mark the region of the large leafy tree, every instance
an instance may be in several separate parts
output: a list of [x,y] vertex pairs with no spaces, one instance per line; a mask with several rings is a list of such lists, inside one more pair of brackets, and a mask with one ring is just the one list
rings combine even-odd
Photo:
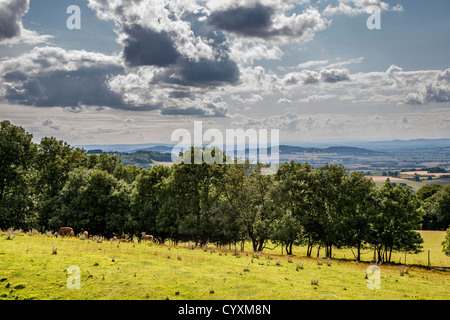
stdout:
[[56,205],[55,213],[49,221],[49,226],[55,228],[64,225],[70,226],[74,228],[75,232],[87,231],[91,234],[102,235],[108,237],[115,235],[118,236],[130,236],[130,230],[132,227],[132,220],[130,214],[130,199],[131,187],[123,181],[117,179],[106,171],[95,169],[78,168],[71,172],[65,185],[55,200]]
[[439,187],[432,195],[425,199],[422,206],[422,210],[424,211],[424,219],[423,228],[427,230],[446,230],[450,225],[450,185],[448,185]]
[[132,231],[133,234],[138,235],[142,232],[153,235],[158,241],[163,241],[163,237],[159,234],[156,222],[157,217],[160,213],[162,204],[161,199],[161,193],[164,188],[166,179],[168,179],[171,173],[171,169],[169,167],[161,166],[157,166],[150,169],[142,171],[137,177],[134,183],[134,187],[131,196],[131,212],[133,224]]
[[277,210],[279,210],[281,215],[280,219],[276,221],[274,235],[273,239],[285,246],[287,254],[292,254],[292,247],[294,243],[299,244],[305,241],[308,245],[307,250],[307,255],[311,256],[312,240],[312,235],[307,232],[308,227],[312,217],[315,213],[313,206],[316,195],[310,188],[313,175],[313,168],[308,164],[303,164],[292,161],[281,165],[275,177],[275,184],[272,190],[272,194]]
[[312,191],[317,195],[314,199],[315,202],[313,206],[316,210],[316,217],[313,218],[312,232],[314,233],[315,240],[321,246],[325,247],[325,252],[327,257],[332,257],[332,246],[339,247],[343,245],[342,237],[339,226],[342,220],[343,210],[341,201],[341,197],[343,182],[348,171],[341,165],[330,165],[326,165],[317,169],[311,185]]
[[378,260],[385,261],[390,261],[392,252],[395,251],[402,251],[406,252],[417,253],[421,251],[423,240],[419,233],[414,231],[420,228],[421,219],[421,215],[419,211],[419,203],[416,196],[411,193],[410,189],[406,186],[402,187],[398,185],[394,188],[390,182],[386,182],[383,187],[379,190],[379,197],[378,201],[377,214],[372,221],[372,233],[370,242],[374,246],[378,256]]
[[87,166],[89,162],[84,150],[72,147],[65,142],[52,137],[53,138],[43,138],[38,146],[38,152],[35,161],[35,169],[37,173],[35,181],[36,193],[38,201],[38,218],[41,229],[47,229],[49,226],[48,222],[52,218],[55,211],[57,196],[66,183],[72,170],[81,167]]
[[260,164],[252,165],[247,161],[244,163],[236,163],[228,165],[222,168],[223,172],[222,178],[219,184],[223,201],[227,202],[230,213],[239,223],[245,231],[246,236],[252,243],[252,247],[254,251],[262,251],[267,241],[271,239],[275,222],[279,216],[279,212],[275,207],[273,200],[270,195],[270,191],[273,184],[273,176],[260,174],[265,165]]
[[341,241],[344,246],[352,248],[356,248],[356,253],[355,257],[358,262],[361,258],[361,250],[365,244],[369,242],[371,231],[371,221],[376,213],[376,189],[375,184],[372,180],[367,178],[361,172],[352,172],[344,178],[340,194],[340,203],[342,215],[340,221],[337,226]]
[[220,171],[216,170],[217,164],[206,164],[203,159],[200,163],[196,163],[193,159],[202,158],[203,149],[192,148],[183,155],[188,159],[187,157],[191,157],[190,164],[185,162],[174,164],[171,176],[167,180],[161,197],[162,201],[161,210],[157,217],[157,223],[158,233],[167,238],[171,238],[177,241],[182,240],[189,241],[194,241],[198,244],[205,244],[213,235],[215,228],[214,222],[212,218],[212,213],[219,197],[217,186],[219,182]]
[[34,208],[34,204],[30,182],[32,178],[30,171],[31,165],[36,154],[36,146],[32,141],[32,135],[26,132],[22,127],[16,126],[7,121],[2,121],[0,124],[0,228],[12,227],[19,228],[30,228],[35,226]]

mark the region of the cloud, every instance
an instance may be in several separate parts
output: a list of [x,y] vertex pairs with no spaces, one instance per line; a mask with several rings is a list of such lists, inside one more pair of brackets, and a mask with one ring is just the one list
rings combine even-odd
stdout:
[[251,7],[236,7],[225,9],[227,10],[213,12],[208,18],[209,23],[220,29],[237,34],[252,37],[270,37],[274,32],[272,29],[272,17],[275,12],[273,8],[257,3]]
[[77,108],[82,105],[118,108],[128,108],[121,96],[112,91],[107,87],[106,82],[111,75],[117,75],[124,70],[117,58],[97,53],[73,50],[69,51],[59,48],[45,47],[41,48],[37,47],[28,53],[0,62],[0,75],[4,80],[1,86],[2,98],[9,102],[42,107],[51,107],[56,106]]
[[318,66],[323,66],[328,64],[328,60],[311,60],[313,61],[309,61],[302,63],[301,62],[298,66],[297,64],[297,68],[302,69],[307,69]]
[[323,30],[327,27],[328,21],[322,17],[319,11],[315,8],[311,7],[305,10],[300,14],[293,13],[291,16],[286,16],[284,10],[279,8],[275,5],[264,5],[258,2],[247,5],[236,5],[219,10],[213,11],[208,17],[208,22],[212,25],[219,29],[242,37],[261,38],[270,41],[284,42],[288,41],[307,41],[311,39],[315,32]]
[[320,72],[320,79],[325,82],[330,83],[334,83],[342,81],[349,81],[350,79],[349,71],[346,69],[337,69],[331,68],[333,69],[322,69]]
[[267,59],[268,60],[281,60],[284,54],[280,47],[276,45],[271,44],[261,39],[240,38],[236,38],[231,45],[230,50],[230,58],[237,62],[239,64],[253,64],[257,60]]
[[320,82],[331,83],[335,83],[343,81],[350,81],[350,75],[348,69],[336,69],[332,68],[330,69],[321,69],[320,71],[304,70],[299,72],[295,72],[287,73],[280,81],[281,85],[290,86],[300,84],[306,85],[311,84],[315,84]]
[[406,103],[414,105],[420,104],[439,103],[450,102],[450,69],[446,69],[446,70],[439,72],[436,76],[434,80],[429,80],[426,84],[421,86],[417,92],[409,93],[406,98]]
[[16,37],[20,35],[22,30],[22,23],[21,19],[24,14],[28,11],[29,5],[29,0],[2,0],[0,3],[0,40],[10,39]]
[[47,42],[54,36],[46,35],[39,35],[37,32],[25,29],[22,24],[22,16],[28,12],[29,8],[29,0],[0,0],[0,45],[14,45],[20,43],[34,44]]
[[127,25],[124,29],[127,36],[124,40],[124,50],[123,52],[125,60],[129,65],[134,66],[152,65],[165,66],[175,63],[180,56],[167,32],[157,32],[153,30],[144,28],[139,25],[134,25],[129,27]]
[[351,16],[354,16],[362,14],[366,14],[369,7],[374,5],[379,7],[383,11],[403,11],[403,7],[399,4],[392,6],[385,2],[378,0],[338,0],[339,3],[338,6],[333,7],[332,5],[328,5],[323,12],[324,16],[329,16],[339,14],[343,14]]
[[174,84],[184,86],[220,86],[226,84],[235,84],[239,79],[239,69],[236,62],[231,59],[228,41],[223,33],[209,26],[205,20],[208,12],[205,8],[191,3],[180,4],[168,1],[151,2],[143,1],[133,1],[135,2],[90,0],[89,4],[101,18],[113,20],[118,27],[118,41],[123,45],[123,56],[128,66],[132,67],[151,66],[157,66],[161,68],[153,79],[153,83],[158,81],[162,84]]

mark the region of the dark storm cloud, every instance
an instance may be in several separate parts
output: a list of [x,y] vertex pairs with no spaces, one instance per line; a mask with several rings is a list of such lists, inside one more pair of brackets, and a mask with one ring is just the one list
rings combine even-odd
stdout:
[[158,82],[177,84],[185,86],[216,86],[228,83],[236,83],[239,79],[240,72],[236,63],[229,58],[229,50],[225,37],[221,31],[216,32],[204,22],[199,22],[196,16],[187,14],[184,18],[196,21],[195,35],[201,35],[207,38],[215,53],[214,59],[201,58],[194,60],[181,55],[177,50],[175,44],[175,40],[178,35],[174,32],[169,33],[164,31],[159,32],[137,25],[133,25],[130,27],[125,26],[124,31],[126,37],[123,43],[124,47],[123,52],[125,60],[128,65],[133,67],[144,66],[156,66],[166,68],[155,78],[154,85]]
[[228,84],[236,84],[239,80],[240,74],[240,70],[235,62],[226,57],[220,60],[199,59],[199,61],[192,61],[188,59],[179,59],[176,65],[159,72],[153,79],[153,84],[159,84],[163,83],[195,87],[213,87]]
[[221,11],[213,12],[208,18],[208,22],[212,25],[222,30],[246,36],[259,37],[265,37],[270,36],[270,29],[272,25],[272,17],[275,11],[270,7],[264,6],[259,3],[252,7],[241,7],[231,8]]
[[125,27],[124,31],[128,37],[124,41],[124,47],[123,51],[126,62],[131,66],[136,66],[153,65],[161,67],[176,63],[179,55],[168,33],[166,32],[157,32],[138,25],[133,25],[130,27]]
[[198,61],[193,61],[185,60],[181,62],[180,74],[185,85],[218,85],[226,83],[236,83],[239,79],[240,72],[236,63],[227,57],[226,58],[213,60],[201,59]]
[[123,70],[119,67],[103,66],[101,67],[81,67],[75,71],[57,70],[42,72],[33,76],[28,76],[19,72],[12,72],[5,75],[4,80],[9,82],[6,86],[4,98],[10,102],[43,107],[62,106],[76,107],[80,105],[97,106],[106,106],[120,108],[126,107],[125,103],[120,95],[108,89],[105,83],[109,75],[117,74]]
[[21,18],[26,12],[28,10],[29,0],[7,0],[1,2],[0,7],[0,41],[3,40],[12,38],[20,35],[22,29],[22,25]]
[[258,3],[251,6],[235,6],[225,9],[212,12],[208,18],[208,23],[213,26],[221,30],[232,33],[239,36],[260,38],[265,40],[286,41],[293,41],[306,40],[317,31],[322,30],[326,27],[327,22],[316,9],[310,8],[299,14],[293,14],[290,16],[285,16],[286,11],[279,8],[264,5]]

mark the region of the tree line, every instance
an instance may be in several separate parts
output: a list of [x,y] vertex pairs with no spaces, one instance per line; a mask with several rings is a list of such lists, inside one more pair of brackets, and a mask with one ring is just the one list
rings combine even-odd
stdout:
[[[276,175],[261,175],[263,164],[237,163],[231,164],[191,164],[178,163],[171,166],[155,166],[149,169],[124,165],[114,156],[89,154],[53,137],[41,139],[40,143],[33,143],[31,134],[7,121],[1,121],[0,126],[0,229],[14,228],[27,230],[54,231],[63,226],[71,226],[77,234],[87,230],[92,235],[112,236],[133,238],[144,232],[151,234],[161,243],[169,239],[175,242],[192,241],[199,245],[214,243],[218,245],[241,244],[250,241],[253,251],[262,251],[269,245],[281,245],[287,254],[292,254],[293,245],[306,245],[308,257],[323,249],[326,256],[331,258],[333,248],[351,248],[355,250],[355,259],[360,260],[363,249],[373,250],[375,259],[389,262],[393,251],[416,253],[420,251],[423,240],[418,232],[424,222],[429,226],[445,230],[450,225],[448,208],[450,187],[431,187],[414,195],[408,187],[398,186],[394,188],[390,182],[378,189],[372,181],[359,172],[351,172],[340,165],[330,165],[314,168],[307,164],[292,162],[281,164]],[[191,156],[203,150],[193,149]]]

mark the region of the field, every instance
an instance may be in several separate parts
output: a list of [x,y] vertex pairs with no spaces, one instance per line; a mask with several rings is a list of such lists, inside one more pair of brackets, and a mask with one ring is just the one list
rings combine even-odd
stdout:
[[[195,300],[231,299],[242,300],[266,299],[271,300],[326,299],[338,300],[361,299],[391,300],[396,299],[450,299],[450,272],[414,266],[396,265],[381,265],[381,290],[371,290],[367,287],[366,272],[369,264],[337,259],[326,260],[304,257],[304,248],[295,248],[295,256],[280,255],[279,248],[252,257],[252,253],[245,250],[237,254],[233,251],[211,247],[191,249],[187,244],[174,246],[145,243],[112,243],[108,241],[100,242],[75,238],[59,238],[36,235],[16,234],[14,238],[8,240],[4,232],[0,237],[0,299],[77,300],[124,300],[128,299],[141,300],[147,299],[154,300],[170,299]],[[408,263],[427,264],[427,250],[431,251],[432,265],[450,266],[450,257],[446,257],[440,250],[443,232],[423,232],[425,252],[417,256],[407,255]],[[67,268],[73,265],[80,269],[80,289],[69,289],[68,283],[73,284],[72,275],[67,273]],[[352,258],[350,250],[335,250],[336,258]],[[393,260],[403,259],[404,254],[399,253]]]

